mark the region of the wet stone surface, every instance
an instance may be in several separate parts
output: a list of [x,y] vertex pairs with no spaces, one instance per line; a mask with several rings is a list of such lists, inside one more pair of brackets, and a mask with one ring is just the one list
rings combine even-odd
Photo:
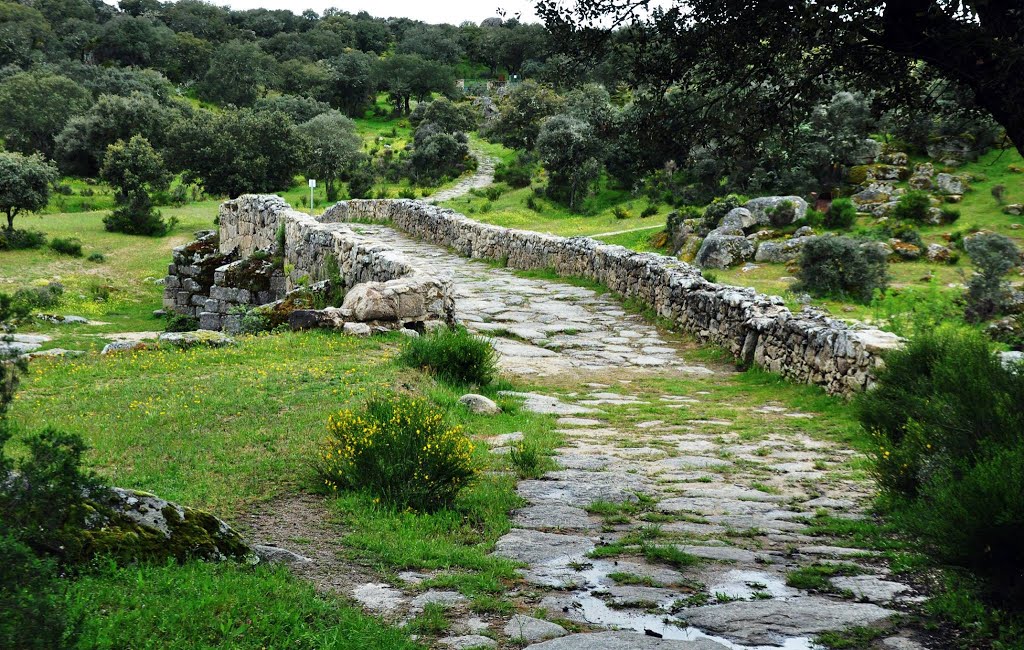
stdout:
[[[553,415],[564,441],[554,457],[561,469],[518,483],[517,493],[526,503],[511,513],[514,528],[496,543],[495,555],[522,563],[522,580],[510,594],[520,613],[478,618],[467,613],[452,624],[453,637],[440,640],[435,647],[455,647],[471,638],[495,638],[499,647],[547,650],[741,650],[811,650],[815,634],[852,625],[880,625],[919,594],[890,575],[879,558],[806,533],[807,519],[820,514],[855,518],[871,498],[872,484],[837,474],[854,452],[800,430],[815,416],[774,401],[742,407],[711,401],[711,391],[691,389],[682,394],[652,394],[631,388],[636,377],[657,376],[703,382],[726,381],[729,370],[704,367],[685,358],[685,346],[639,317],[627,313],[613,298],[563,282],[518,276],[512,271],[464,259],[381,226],[356,224],[355,229],[383,238],[429,272],[448,274],[454,282],[457,316],[470,330],[493,338],[504,371],[534,377],[532,392],[503,393],[526,410]],[[811,593],[785,584],[789,572],[820,562],[858,563],[860,574],[833,578],[834,593]],[[387,609],[394,594],[377,585],[365,585],[357,598]],[[884,647],[919,650],[925,647],[905,633],[894,630]],[[755,417],[764,429],[751,438],[734,431],[742,417]],[[499,453],[522,436],[516,431],[486,441]],[[543,634],[565,629],[569,622],[585,631],[547,639]],[[412,594],[403,597],[405,612],[415,608]]]

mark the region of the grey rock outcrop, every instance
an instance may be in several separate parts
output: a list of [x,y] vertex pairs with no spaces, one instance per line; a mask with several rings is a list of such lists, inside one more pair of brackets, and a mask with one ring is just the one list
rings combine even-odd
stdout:
[[779,242],[768,241],[762,242],[758,247],[754,259],[757,262],[772,263],[785,263],[798,258],[807,243],[817,238],[814,236],[803,236]]
[[710,233],[704,240],[694,260],[696,264],[702,268],[723,269],[728,268],[749,260],[753,257],[755,252],[753,244],[744,237],[741,230],[732,230],[718,229]]
[[808,204],[803,198],[796,196],[772,196],[770,197],[761,197],[750,200],[744,206],[752,215],[759,224],[779,227],[788,225],[805,217],[808,209]]

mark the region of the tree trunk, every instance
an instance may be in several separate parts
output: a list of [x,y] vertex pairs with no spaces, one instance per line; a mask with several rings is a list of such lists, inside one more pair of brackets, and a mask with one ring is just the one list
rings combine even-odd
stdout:
[[12,233],[14,229],[13,222],[14,224],[14,214],[12,210],[7,210],[7,223],[8,221],[7,230]]

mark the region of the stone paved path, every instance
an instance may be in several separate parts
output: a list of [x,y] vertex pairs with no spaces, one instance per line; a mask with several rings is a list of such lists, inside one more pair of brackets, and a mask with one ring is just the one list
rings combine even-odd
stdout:
[[491,185],[494,180],[494,172],[497,160],[484,154],[478,150],[471,150],[471,154],[477,159],[478,166],[473,175],[461,180],[452,188],[440,191],[427,198],[426,202],[435,204],[461,197],[473,189],[481,188]]
[[[703,650],[782,648],[792,650],[811,649],[813,636],[825,630],[881,623],[919,597],[910,587],[891,579],[885,563],[871,553],[805,535],[807,519],[822,514],[852,518],[868,503],[870,484],[833,471],[846,465],[854,453],[799,430],[812,416],[773,402],[732,408],[757,421],[756,434],[714,414],[708,388],[728,371],[686,361],[683,345],[604,295],[559,281],[521,277],[509,270],[466,260],[437,246],[419,242],[384,226],[354,225],[401,250],[425,270],[451,275],[457,296],[457,317],[473,331],[493,337],[505,369],[559,387],[547,393],[512,394],[528,409],[556,415],[565,443],[555,457],[562,469],[517,485],[526,505],[514,513],[514,529],[497,542],[496,554],[523,562],[526,587],[511,594],[523,610],[579,625],[590,632],[570,634],[563,627],[521,614],[502,627],[473,617],[458,622],[459,634],[439,641],[442,648],[489,647],[523,647],[540,650],[649,648]],[[351,595],[371,609],[384,602],[389,614],[422,606],[423,599],[458,599],[458,594],[431,591],[414,599],[395,585],[363,585]],[[818,563],[843,563],[849,575],[831,578],[823,592],[812,593],[786,585],[788,571]],[[686,393],[651,392],[643,377],[679,378],[690,386]],[[918,650],[923,647],[895,628],[879,647]],[[676,559],[697,558],[693,564],[665,562],[666,554],[680,552]],[[506,447],[512,433],[491,441],[493,447]]]
[[678,352],[678,344],[665,339],[656,328],[637,315],[627,313],[617,300],[589,289],[555,281],[520,277],[511,270],[465,259],[440,247],[415,240],[390,228],[375,225],[353,224],[355,231],[379,238],[401,252],[419,266],[435,274],[453,278],[456,297],[456,317],[472,331],[493,337],[504,369],[517,374],[555,375],[573,370],[590,371],[612,368],[672,368],[681,373],[712,374],[707,368],[686,362]]

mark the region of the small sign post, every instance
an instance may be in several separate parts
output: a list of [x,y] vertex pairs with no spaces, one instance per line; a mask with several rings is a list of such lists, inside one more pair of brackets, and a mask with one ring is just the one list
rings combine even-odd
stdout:
[[313,214],[314,200],[314,190],[316,186],[316,179],[309,179],[308,184],[310,191],[310,211],[311,215]]

